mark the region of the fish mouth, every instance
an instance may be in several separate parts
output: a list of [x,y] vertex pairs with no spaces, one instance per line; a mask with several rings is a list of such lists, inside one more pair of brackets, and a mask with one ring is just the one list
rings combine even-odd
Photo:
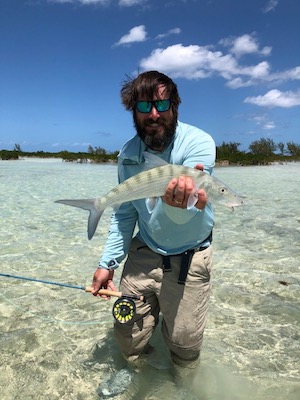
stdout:
[[226,206],[230,209],[232,210],[230,211],[234,211],[235,207],[238,207],[242,205],[243,203],[243,202],[241,199],[238,203],[236,202],[227,203]]

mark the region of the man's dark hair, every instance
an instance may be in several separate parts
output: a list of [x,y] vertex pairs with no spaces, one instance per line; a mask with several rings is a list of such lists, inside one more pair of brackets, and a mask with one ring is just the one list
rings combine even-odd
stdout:
[[169,77],[164,74],[157,71],[149,71],[142,73],[134,79],[130,78],[124,81],[121,91],[121,98],[122,102],[126,109],[131,111],[135,109],[135,105],[138,100],[152,100],[157,93],[160,85],[164,85],[167,94],[167,98],[171,100],[171,106],[176,115],[181,100],[179,96],[176,84]]

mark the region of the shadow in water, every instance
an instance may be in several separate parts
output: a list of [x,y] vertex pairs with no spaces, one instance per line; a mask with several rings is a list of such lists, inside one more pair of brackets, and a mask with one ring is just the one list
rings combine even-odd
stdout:
[[182,400],[278,400],[288,396],[289,400],[299,400],[300,388],[292,392],[274,387],[264,387],[261,382],[255,382],[246,377],[241,376],[237,371],[233,371],[227,366],[217,365],[212,359],[206,357],[195,370],[182,369],[171,364],[168,351],[162,339],[158,329],[152,338],[151,343],[156,350],[149,355],[145,364],[135,369],[124,360],[112,335],[107,336],[95,345],[90,358],[83,363],[85,368],[94,369],[99,375],[99,385],[94,396],[100,400],[112,399],[117,400],[159,400],[163,399]]

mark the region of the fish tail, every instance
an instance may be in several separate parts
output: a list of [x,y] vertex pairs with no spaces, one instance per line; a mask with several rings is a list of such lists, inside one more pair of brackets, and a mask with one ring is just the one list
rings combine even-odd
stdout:
[[58,200],[54,202],[67,205],[83,209],[89,211],[88,226],[87,233],[88,231],[88,239],[91,240],[97,228],[100,219],[104,211],[105,210],[101,208],[99,209],[95,207],[95,200],[93,199],[87,199],[83,200],[77,199],[79,200]]

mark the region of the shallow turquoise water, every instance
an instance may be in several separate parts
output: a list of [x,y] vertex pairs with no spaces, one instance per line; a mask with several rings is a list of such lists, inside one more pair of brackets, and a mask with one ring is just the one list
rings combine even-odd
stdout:
[[[300,184],[300,163],[265,167],[232,167],[216,169],[214,174],[246,197],[244,206],[233,212],[215,206],[216,218],[213,241],[215,258],[212,296],[200,367],[192,383],[196,395],[192,395],[174,376],[169,364],[168,355],[158,329],[153,339],[157,351],[150,357],[149,364],[139,373],[134,375],[125,393],[117,395],[116,399],[183,399],[224,400],[243,399],[247,400],[276,399],[298,400],[300,396],[300,212],[299,204]],[[0,377],[1,399],[80,399],[89,400],[98,399],[97,387],[126,367],[115,346],[111,336],[113,319],[111,313],[113,301],[102,301],[82,291],[0,277]],[[1,272],[80,285],[90,285],[109,228],[110,210],[105,213],[92,240],[86,238],[87,212],[53,203],[59,198],[90,198],[103,195],[116,184],[116,165],[69,164],[56,161],[29,160],[22,161],[0,162],[0,252]],[[278,281],[285,281],[289,285],[282,285]]]

